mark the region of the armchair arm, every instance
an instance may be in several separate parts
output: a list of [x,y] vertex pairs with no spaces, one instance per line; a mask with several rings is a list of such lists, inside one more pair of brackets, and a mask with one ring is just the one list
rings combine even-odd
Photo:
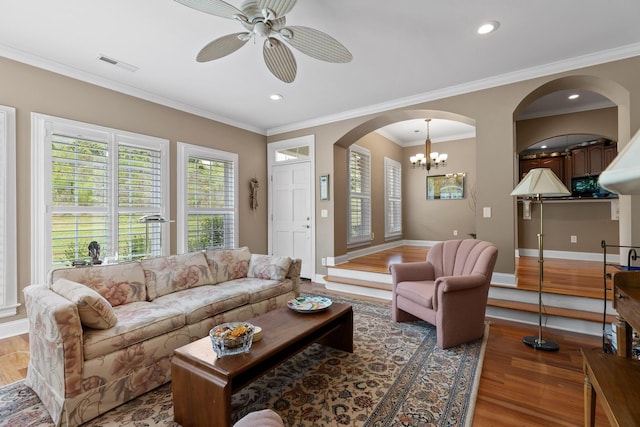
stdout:
[[24,288],[25,302],[29,324],[30,356],[29,370],[28,381],[45,381],[53,391],[62,397],[72,397],[80,393],[83,367],[83,333],[77,308],[72,302],[59,295],[44,285],[31,285]]
[[421,262],[414,262],[393,264],[388,267],[391,274],[394,287],[397,283],[407,281],[416,281],[435,280],[435,276],[434,269],[431,263],[425,261]]
[[286,277],[291,279],[293,283],[293,290],[297,297],[300,293],[300,276],[302,264],[302,260],[298,258],[293,258],[288,272]]
[[441,294],[464,291],[481,287],[486,284],[486,276],[479,274],[471,274],[473,275],[450,276],[439,277],[434,284],[434,299],[433,304],[435,310],[439,310],[437,306],[441,298]]

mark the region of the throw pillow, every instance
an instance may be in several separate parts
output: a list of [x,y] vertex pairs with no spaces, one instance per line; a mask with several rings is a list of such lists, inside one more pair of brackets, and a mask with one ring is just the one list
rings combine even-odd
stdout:
[[85,285],[62,278],[55,280],[52,286],[52,290],[62,296],[74,303],[77,307],[82,325],[90,328],[99,329],[108,329],[114,326],[117,322],[117,318],[110,303],[98,293]]
[[248,277],[281,281],[284,280],[289,270],[292,260],[288,257],[281,257],[256,254],[252,254],[249,266]]

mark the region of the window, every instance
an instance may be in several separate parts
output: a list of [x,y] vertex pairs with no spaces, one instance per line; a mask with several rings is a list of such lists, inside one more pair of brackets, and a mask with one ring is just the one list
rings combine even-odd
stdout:
[[352,146],[349,150],[349,163],[348,167],[349,179],[349,201],[348,224],[348,245],[364,243],[371,241],[370,174],[370,151],[357,146]]
[[159,215],[165,218],[168,211],[168,141],[160,139],[33,113],[34,132],[33,137],[35,200],[34,235],[39,242],[33,249],[36,278],[44,279],[49,268],[68,265],[76,259],[89,260],[88,245],[95,240],[100,246],[101,258],[117,256],[120,261],[168,254],[168,239],[162,239],[161,233],[166,234],[166,224],[159,222],[145,224],[139,220],[142,215]]
[[384,157],[385,177],[385,234],[385,238],[390,238],[402,236],[402,202],[401,179],[401,164],[394,160]]
[[178,221],[181,225],[178,230],[178,252],[186,252],[214,248],[233,248],[238,246],[237,166],[238,158],[236,154],[178,142],[178,188],[182,198],[178,203]]
[[0,106],[0,317],[7,317],[16,315],[17,301],[16,218],[16,171],[15,108]]

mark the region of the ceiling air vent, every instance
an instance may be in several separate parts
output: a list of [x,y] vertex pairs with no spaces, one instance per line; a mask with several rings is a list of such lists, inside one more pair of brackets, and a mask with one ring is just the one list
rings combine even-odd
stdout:
[[102,54],[99,54],[98,58],[99,60],[119,67],[129,71],[134,72],[138,70],[139,68],[133,65],[115,59]]

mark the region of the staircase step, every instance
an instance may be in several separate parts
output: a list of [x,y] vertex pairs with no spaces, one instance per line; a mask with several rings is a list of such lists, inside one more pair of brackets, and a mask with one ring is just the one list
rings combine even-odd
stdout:
[[[560,307],[547,306],[543,306],[543,314],[580,320],[601,323],[603,319],[602,313],[593,312],[582,310],[569,309]],[[489,306],[509,309],[534,313],[538,313],[538,304],[534,304],[493,298],[489,298],[487,305]],[[606,322],[611,323],[615,321],[616,317],[615,315],[610,314],[606,316]]]
[[366,288],[376,289],[388,291],[392,291],[392,286],[391,284],[359,279],[337,276],[329,275],[322,278],[327,282],[337,283],[349,285],[358,286]]

